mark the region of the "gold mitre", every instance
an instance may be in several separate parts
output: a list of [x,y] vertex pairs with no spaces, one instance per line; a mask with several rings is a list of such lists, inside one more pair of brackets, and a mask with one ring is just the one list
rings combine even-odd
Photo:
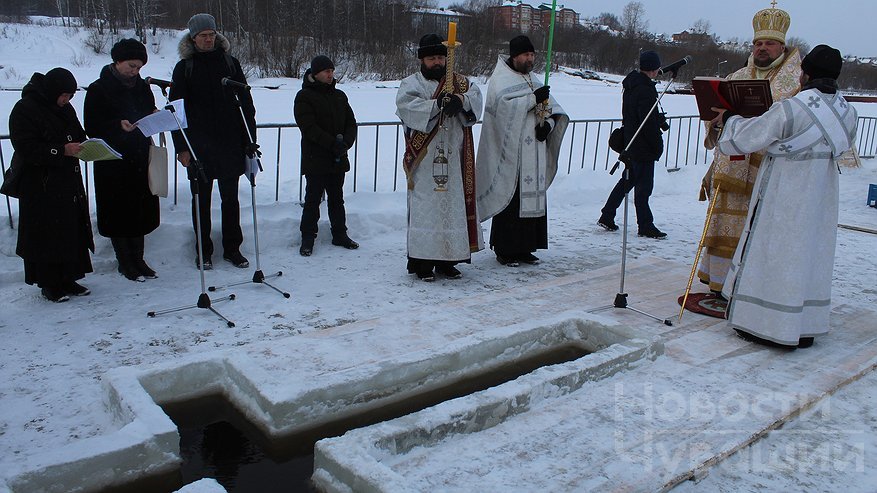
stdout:
[[771,1],[771,8],[764,9],[756,13],[753,19],[753,24],[754,32],[753,41],[761,39],[770,39],[778,41],[785,44],[786,34],[790,26],[791,20],[788,13],[780,9],[776,8],[776,1]]

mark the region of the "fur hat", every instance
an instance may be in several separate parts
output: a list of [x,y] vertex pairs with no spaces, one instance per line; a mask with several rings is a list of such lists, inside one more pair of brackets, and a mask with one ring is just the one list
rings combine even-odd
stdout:
[[443,44],[444,40],[440,35],[432,33],[424,35],[420,40],[417,56],[420,59],[430,56],[438,55],[447,56],[447,47]]
[[513,58],[523,53],[531,52],[535,52],[535,49],[532,43],[528,37],[524,35],[519,35],[509,41],[509,47],[510,57]]
[[58,67],[52,69],[45,74],[43,81],[43,85],[44,95],[53,103],[61,94],[74,93],[77,91],[77,83],[72,73],[64,68]]
[[641,52],[639,59],[640,70],[647,71],[651,71],[659,69],[661,65],[660,56],[654,51],[649,50]]
[[310,66],[310,71],[312,75],[313,75],[328,69],[334,69],[335,66],[331,59],[324,55],[319,55],[312,59]]
[[802,71],[812,79],[826,78],[837,79],[840,74],[843,62],[841,55],[839,51],[827,45],[821,44],[813,48],[803,59],[801,65]]
[[197,34],[205,30],[211,30],[216,31],[216,24],[215,19],[212,15],[205,13],[200,13],[192,16],[189,20],[187,24],[190,39],[194,39]]
[[144,65],[147,63],[148,57],[146,47],[139,41],[135,39],[129,38],[118,41],[112,48],[110,52],[113,62],[119,62],[129,60],[140,60]]

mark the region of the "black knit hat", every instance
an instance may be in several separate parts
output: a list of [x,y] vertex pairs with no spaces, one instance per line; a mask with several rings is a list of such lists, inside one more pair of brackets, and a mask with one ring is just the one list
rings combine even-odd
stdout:
[[839,51],[827,45],[821,44],[813,48],[803,59],[801,65],[802,71],[812,79],[826,78],[837,79],[840,74],[843,62],[841,55]]
[[77,83],[72,73],[66,69],[58,67],[47,72],[44,77],[43,82],[43,89],[46,97],[53,102],[62,94],[75,93],[77,89]]
[[510,40],[509,47],[510,57],[513,58],[523,53],[531,52],[535,53],[535,49],[532,43],[528,37],[524,35],[520,35]]
[[312,59],[310,67],[310,71],[312,75],[313,75],[328,69],[334,69],[335,66],[331,59],[324,55],[319,55]]
[[142,42],[132,38],[119,40],[112,48],[110,52],[113,62],[119,62],[129,60],[140,60],[144,65],[147,63],[148,57],[146,48]]
[[649,50],[641,52],[639,59],[640,69],[644,71],[651,71],[659,69],[661,65],[660,56],[654,51]]
[[443,43],[444,39],[438,34],[431,33],[425,35],[420,39],[417,57],[420,59],[430,56],[438,55],[447,56],[447,48]]

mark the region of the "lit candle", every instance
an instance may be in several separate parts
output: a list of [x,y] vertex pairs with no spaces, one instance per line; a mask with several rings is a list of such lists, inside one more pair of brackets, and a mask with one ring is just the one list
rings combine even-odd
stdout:
[[448,27],[448,42],[447,40],[448,46],[455,47],[456,39],[456,28],[457,26],[455,22],[449,22]]

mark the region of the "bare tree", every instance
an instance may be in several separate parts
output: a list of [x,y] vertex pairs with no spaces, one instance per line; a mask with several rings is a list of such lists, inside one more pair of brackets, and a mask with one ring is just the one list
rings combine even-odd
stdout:
[[61,18],[62,24],[64,27],[68,27],[71,25],[69,17],[70,15],[70,5],[69,0],[55,0],[55,6],[58,12],[59,17]]
[[133,25],[136,37],[144,44],[147,42],[146,31],[151,28],[154,34],[157,28],[157,19],[160,15],[160,0],[127,0],[127,4],[128,14]]
[[700,18],[693,23],[690,29],[693,33],[704,34],[709,34],[711,29],[711,25],[710,21],[702,18]]
[[594,22],[595,22],[599,25],[603,25],[609,27],[609,28],[619,32],[623,30],[623,27],[621,22],[616,15],[608,12],[603,12],[594,18]]
[[802,57],[809,53],[811,48],[809,44],[803,38],[792,36],[794,37],[788,37],[786,41],[786,46],[791,47],[797,47]]
[[636,1],[627,3],[623,9],[621,21],[625,35],[630,38],[636,38],[647,32],[648,22],[646,19],[646,14],[644,5],[641,2]]

